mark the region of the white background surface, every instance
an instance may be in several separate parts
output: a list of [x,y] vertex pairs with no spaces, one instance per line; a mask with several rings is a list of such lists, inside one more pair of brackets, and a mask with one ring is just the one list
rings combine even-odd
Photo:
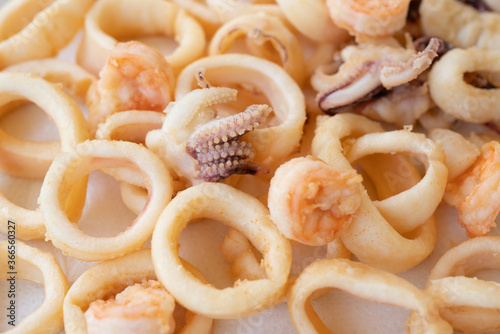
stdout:
[[[405,319],[410,312],[395,307],[380,305],[366,302],[337,291],[333,291],[316,300],[314,304],[316,309],[329,328],[336,333],[402,333]],[[125,207],[120,198],[117,182],[110,177],[101,173],[96,172],[91,174],[86,206],[79,226],[88,233],[95,235],[112,235],[124,230],[134,219],[134,214]],[[231,284],[228,274],[230,268],[219,251],[219,246],[223,239],[226,229],[222,224],[211,222],[191,224],[181,235],[181,255],[198,268],[213,283],[220,288]],[[401,275],[420,288],[424,286],[429,272],[439,257],[452,246],[466,240],[464,230],[458,226],[456,210],[445,205],[438,207],[436,214],[438,225],[438,242],[431,256],[420,265]],[[248,318],[236,320],[215,320],[213,333],[295,333],[289,317],[286,303],[281,303],[275,307]],[[38,140],[58,140],[55,127],[37,107],[29,107],[9,114],[0,120],[0,126],[9,133],[25,139]],[[16,204],[34,209],[39,192],[42,180],[25,180],[0,173],[0,191]],[[18,281],[17,302],[18,309],[17,323],[40,305],[44,296],[42,287],[25,281]],[[63,255],[48,242],[31,240],[28,244],[53,253],[67,276],[70,284],[86,269],[92,265]],[[294,277],[316,258],[322,258],[325,253],[325,248],[298,246],[294,246],[292,276]],[[59,57],[68,60],[74,61],[74,52],[78,37]],[[5,310],[6,290],[6,282],[2,279],[0,286],[2,292],[0,309]],[[0,314],[0,332],[8,329],[3,310]],[[499,279],[498,272],[481,272],[480,277]],[[499,229],[495,228],[490,234],[499,234]],[[5,239],[5,235],[0,235],[0,239]],[[0,4],[7,2],[0,0]]]

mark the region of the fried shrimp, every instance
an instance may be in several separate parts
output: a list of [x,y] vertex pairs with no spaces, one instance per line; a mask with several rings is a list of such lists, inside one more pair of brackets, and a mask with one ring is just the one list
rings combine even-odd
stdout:
[[396,1],[388,0],[378,1],[356,0],[344,1],[346,0],[327,0],[326,3],[329,9],[330,15],[334,22],[337,26],[348,30],[350,34],[355,36],[361,42],[376,38],[374,39],[389,37],[402,28],[405,24],[410,0]]
[[481,149],[481,154],[470,168],[447,185],[444,200],[449,204],[456,207],[459,214],[458,221],[466,230],[468,237],[476,237],[485,235],[495,224],[495,219],[500,211],[500,143],[496,141],[492,141],[483,145]]
[[172,98],[171,90],[174,80],[171,67],[162,55],[157,51],[139,42],[134,41],[125,43],[118,43],[110,53],[107,63],[100,72],[98,82],[91,87],[86,101],[89,108],[89,121],[92,132],[96,131],[98,124],[102,123],[107,116],[115,112],[130,110],[142,110],[163,111]]
[[175,306],[175,301],[171,295],[164,289],[158,281],[150,280],[141,284],[137,284],[128,287],[120,293],[116,295],[114,299],[105,300],[97,300],[91,303],[88,309],[85,313],[85,317],[87,321],[87,329],[89,334],[100,333],[118,333],[122,334],[131,333],[138,333],[147,334],[151,333],[169,334],[174,332],[175,324],[173,313]]
[[271,182],[268,201],[272,219],[282,234],[291,239],[310,245],[324,245],[335,239],[340,231],[347,227],[360,206],[362,189],[361,184],[362,178],[354,170],[342,171],[313,157],[293,159],[279,167]]

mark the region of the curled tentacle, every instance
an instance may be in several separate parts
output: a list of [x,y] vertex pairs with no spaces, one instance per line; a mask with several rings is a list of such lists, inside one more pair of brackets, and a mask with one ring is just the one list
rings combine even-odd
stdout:
[[429,68],[433,61],[438,55],[437,51],[444,48],[444,43],[442,40],[435,38],[431,38],[425,50],[413,55],[410,59],[405,62],[393,63],[389,63],[382,66],[380,79],[383,86],[388,89],[401,85],[414,79],[425,70]]
[[328,113],[335,113],[338,109],[371,99],[383,91],[407,83],[429,68],[432,62],[438,55],[437,51],[444,48],[444,42],[436,38],[432,38],[425,50],[417,53],[412,45],[408,50],[396,45],[382,44],[368,44],[346,47],[342,52],[341,57],[344,61],[337,73],[329,76],[321,72],[322,67],[314,74],[311,80],[313,88],[319,91],[316,98],[319,108]]
[[193,91],[169,106],[166,118],[161,130],[150,131],[146,139],[146,145],[161,156],[167,164],[181,178],[187,179],[192,183],[207,182],[218,182],[234,174],[254,174],[265,173],[269,170],[249,160],[254,158],[253,144],[242,141],[240,137],[247,133],[256,129],[267,117],[271,113],[272,109],[266,105],[251,105],[243,112],[223,118],[216,118],[216,113],[212,106],[236,100],[237,90],[221,87],[212,87],[204,75],[204,69],[198,69],[195,74],[196,79],[202,88]]
[[201,180],[213,182],[222,180],[233,174],[254,174],[265,171],[265,169],[247,159],[253,159],[253,146],[240,140],[239,137],[251,131],[259,126],[271,112],[271,108],[266,105],[253,105],[246,108],[244,112],[224,118],[213,121],[206,124],[193,133],[186,143],[186,152],[197,161],[196,168],[198,172],[196,177]]

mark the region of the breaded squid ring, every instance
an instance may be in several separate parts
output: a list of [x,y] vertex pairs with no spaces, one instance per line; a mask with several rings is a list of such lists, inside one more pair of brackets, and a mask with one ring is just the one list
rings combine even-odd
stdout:
[[465,49],[453,49],[446,53],[432,68],[429,75],[429,83],[430,93],[435,103],[447,114],[455,118],[465,121],[475,123],[483,123],[493,121],[500,120],[500,112],[497,107],[500,103],[500,88],[489,89],[479,88],[473,86],[464,81],[464,74],[472,72],[496,72],[500,71],[500,51],[475,48]]
[[[276,59],[281,66],[285,69],[300,86],[303,84],[306,76],[304,59],[301,47],[295,35],[291,33],[281,20],[277,18],[261,12],[259,13],[240,16],[226,23],[217,30],[210,42],[208,50],[208,56],[226,53],[238,38],[242,37],[246,37],[247,45],[251,53],[262,57],[272,61]],[[266,42],[270,42],[274,52],[270,52],[263,48]]]
[[460,1],[452,0],[423,0],[419,8],[422,29],[427,36],[437,36],[457,47],[463,48],[478,47],[488,49],[500,49],[500,36],[498,32],[500,28],[500,14],[493,12],[480,12],[471,6]]
[[[277,4],[262,4],[249,2],[248,0],[206,0],[207,5],[214,11],[222,23],[225,23],[244,15],[262,13],[268,14],[268,15],[285,20],[285,17]],[[179,2],[182,0],[177,0],[175,1]]]
[[[452,325],[455,330],[467,333],[497,333],[500,329],[500,283],[465,277],[483,269],[500,269],[500,236],[485,236],[470,239],[447,251],[434,266],[429,276],[425,291],[440,299],[441,303],[439,311],[442,317]],[[409,320],[410,325],[417,316],[413,314]]]
[[[177,5],[167,1],[157,0],[144,0],[140,1],[128,0],[103,0],[95,3],[85,18],[85,30],[83,39],[77,51],[77,62],[96,76],[105,63],[109,52],[116,44],[120,38],[130,38],[130,36],[152,35],[157,34],[174,38],[179,45],[172,53],[163,55],[175,71],[179,71],[185,66],[201,56],[204,50],[206,42],[203,30],[199,23]],[[111,22],[108,17],[114,17]]]
[[[348,40],[348,32],[334,25],[328,13],[328,10],[324,1],[320,0],[298,0],[294,1],[286,0],[278,0],[276,1],[287,18],[294,27],[307,37],[318,42],[326,42],[332,44],[337,45]],[[308,15],[303,14],[308,13]]]
[[74,35],[82,26],[85,14],[92,4],[93,0],[51,0],[47,1],[31,0],[20,0],[9,2],[2,6],[0,13],[0,69],[23,61],[54,56],[71,41]]
[[173,0],[176,4],[183,8],[196,18],[202,25],[206,32],[210,37],[213,33],[222,23],[221,19],[215,10],[214,10],[208,5],[207,1],[191,0]]
[[139,143],[144,143],[147,133],[152,130],[161,128],[162,127],[165,116],[164,114],[154,111],[130,110],[112,114],[107,117],[105,122],[100,124],[96,133],[96,139],[117,140],[124,140]]
[[375,154],[357,161],[356,163],[361,167],[362,174],[364,178],[366,189],[372,198],[379,200],[388,198],[402,191],[409,189],[419,182],[422,178],[418,169],[412,162],[408,155],[402,154],[393,155],[389,154]]
[[[10,239],[0,243],[0,257],[4,260],[0,262],[0,279],[7,279],[12,278],[11,273],[13,270],[9,268],[9,254],[15,255],[15,279],[23,279],[43,285],[45,298],[41,306],[10,330],[3,332],[10,334],[45,334],[58,333],[63,325],[63,318],[62,314],[64,297],[69,288],[67,280],[59,265],[52,254],[43,252],[18,241],[14,243],[10,243]],[[9,305],[5,295],[3,305],[6,309]]]
[[223,242],[220,246],[222,254],[231,265],[232,273],[234,277],[234,281],[239,280],[252,280],[263,279],[266,277],[265,272],[263,267],[261,267],[259,262],[252,250],[250,242],[239,232],[237,230],[230,228],[225,237]]
[[[0,73],[0,95],[2,99],[1,106],[5,106],[10,102],[25,99],[34,103],[44,110],[55,123],[61,137],[61,142],[37,142],[25,141],[10,135],[0,129],[0,169],[12,175],[23,177],[36,178],[44,176],[53,160],[60,151],[65,152],[71,151],[81,142],[89,138],[86,121],[77,104],[64,93],[61,88],[38,77],[23,73]],[[0,194],[0,219],[1,231],[7,231],[7,219],[14,219],[17,224],[17,238],[22,239],[39,239],[44,237],[45,231],[44,220],[39,210],[29,210],[19,207],[8,200],[4,195]],[[84,188],[75,188],[74,195],[78,195],[68,202],[68,215],[72,217],[79,217],[85,196]],[[0,114],[10,110],[9,108],[0,108]],[[86,187],[86,182],[82,181],[79,186]]]
[[129,210],[138,215],[142,210],[147,202],[147,189],[137,186],[131,184],[126,182],[120,182],[120,195],[124,204]]
[[446,158],[445,162],[448,169],[448,181],[451,181],[466,171],[476,160],[480,153],[478,147],[458,133],[451,130],[439,128],[435,128],[430,130],[428,135],[430,139],[434,141],[443,148]]
[[[177,195],[163,212],[157,223],[152,240],[152,254],[155,270],[160,281],[173,296],[177,300],[188,309],[199,314],[218,319],[237,318],[248,316],[275,305],[282,300],[286,292],[286,286],[291,267],[291,246],[287,239],[280,234],[269,218],[269,210],[254,197],[221,183],[203,183],[187,189]],[[267,278],[253,281],[239,282],[236,286],[219,290],[196,279],[182,264],[178,255],[178,237],[189,222],[197,218],[215,219],[236,229],[246,237],[263,255],[262,266],[265,270]]]
[[[404,130],[390,132],[366,134],[355,141],[346,153],[347,158],[351,164],[365,156],[376,153],[383,153],[390,154],[406,152],[426,156],[427,171],[425,175],[419,182],[409,189],[379,201],[374,201],[375,206],[396,231],[402,234],[413,230],[431,217],[440,203],[446,188],[447,174],[447,168],[444,162],[445,158],[444,153],[434,142],[428,139],[422,134],[414,133]],[[414,214],[408,216],[408,210]]]
[[[153,111],[131,110],[112,114],[106,118],[104,123],[99,124],[96,134],[96,139],[113,140],[121,140],[144,144],[146,136],[149,131],[161,128],[165,117],[165,115],[161,113]],[[122,181],[120,185],[121,194],[125,204],[134,213],[139,214],[147,200],[148,196],[147,191],[144,187],[144,183],[140,174],[132,168],[125,168],[107,168],[103,170],[118,180]],[[134,196],[129,196],[130,191],[136,191],[138,186],[142,190],[136,199]],[[130,204],[137,202],[139,204]]]
[[279,66],[269,61],[249,55],[233,54],[228,54],[203,58],[189,65],[182,71],[177,80],[175,97],[177,101],[196,87],[195,74],[199,68],[205,69],[208,81],[224,86],[238,86],[238,84],[249,85],[252,89],[263,93],[269,100],[278,124],[274,126],[258,128],[245,135],[246,140],[255,147],[255,162],[261,162],[265,159],[268,165],[276,163],[294,151],[299,145],[303,126],[305,122],[305,102],[303,93],[290,76]]
[[421,317],[418,333],[437,334],[453,333],[452,328],[447,322],[440,318],[433,298],[402,278],[390,273],[359,263],[344,259],[327,259],[316,261],[303,270],[292,286],[288,298],[288,306],[291,318],[295,328],[300,334],[327,333],[332,333],[324,324],[315,311],[311,303],[314,293],[319,290],[336,288],[361,298],[380,303],[393,305],[415,310]]
[[[345,245],[361,262],[392,272],[402,272],[408,270],[422,261],[431,253],[436,240],[436,221],[432,216],[413,231],[410,238],[404,237],[397,232],[379,211],[366,192],[362,192],[363,199],[360,209],[349,226],[342,232],[340,236]],[[318,125],[312,147],[312,154],[328,163],[347,170],[353,169],[348,160],[342,153],[341,139],[348,137],[358,137],[371,132],[379,132],[383,130],[380,125],[361,116],[350,114],[340,114],[333,117],[324,117],[318,120]],[[389,211],[398,209],[392,206],[388,206]]]
[[55,83],[60,83],[63,85],[63,89],[76,99],[84,103],[89,88],[96,79],[94,76],[76,64],[53,58],[45,59],[28,61],[8,67],[3,70],[5,72],[20,72],[33,74],[37,75],[50,82]]
[[[58,130],[61,139],[60,143],[50,142],[31,142],[22,140],[12,136],[0,130],[0,150],[1,154],[0,165],[0,170],[15,176],[33,178],[43,177],[55,156],[61,151],[65,152],[72,150],[79,143],[89,138],[86,121],[77,104],[63,92],[62,88],[36,76],[24,73],[0,73],[0,94],[2,98],[1,105],[4,106],[13,101],[27,100],[36,104],[53,120]],[[9,111],[9,108],[0,108],[0,115]]]
[[397,1],[387,0],[370,1],[362,0],[352,0],[348,1],[342,0],[327,0],[326,3],[331,17],[337,26],[348,30],[350,34],[356,37],[357,41],[364,42],[373,39],[379,39],[389,37],[404,27],[409,6],[410,0],[401,0]]
[[[100,299],[106,299],[121,291],[134,283],[140,283],[145,280],[155,280],[156,276],[151,258],[151,249],[142,249],[128,255],[112,260],[102,262],[92,267],[86,271],[74,282],[64,300],[64,323],[66,334],[87,334],[87,323],[84,314],[92,301]],[[206,334],[211,333],[213,320],[196,314],[187,317],[187,323],[179,333],[182,334]],[[187,262],[184,262],[195,276],[205,280],[202,274]]]
[[[47,229],[46,239],[51,240],[56,247],[71,256],[84,261],[95,261],[111,259],[130,253],[142,247],[153,231],[156,221],[172,196],[172,180],[160,159],[151,152],[142,146],[134,143],[118,141],[92,140],[78,145],[74,151],[58,156],[50,168],[44,180],[39,200]],[[142,174],[145,184],[148,189],[148,201],[145,207],[127,230],[117,236],[109,237],[92,237],[84,233],[66,216],[65,209],[62,203],[68,196],[68,192],[76,181],[97,169],[112,167],[132,167]]]

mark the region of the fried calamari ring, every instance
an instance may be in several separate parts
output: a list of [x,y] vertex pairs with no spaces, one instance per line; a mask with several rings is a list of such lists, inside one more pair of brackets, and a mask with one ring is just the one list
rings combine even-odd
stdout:
[[[8,255],[12,254],[13,246],[15,246],[15,268],[17,272],[14,279],[25,279],[39,284],[44,285],[44,290],[45,298],[41,306],[19,323],[16,323],[14,328],[2,333],[15,334],[33,334],[37,333],[44,334],[58,333],[63,325],[63,319],[62,314],[64,297],[69,288],[67,280],[59,265],[52,254],[46,253],[18,241],[11,245],[10,239],[0,243],[0,257],[5,260],[0,262],[0,279],[9,279],[12,270],[8,269]],[[6,308],[8,304],[3,304]],[[6,303],[8,299],[4,299]]]
[[[467,333],[497,333],[500,329],[500,319],[498,315],[500,311],[500,283],[465,277],[483,269],[500,269],[500,236],[485,236],[468,240],[449,250],[443,255],[435,265],[430,274],[424,291],[428,292],[441,300],[441,307],[439,311],[442,317],[452,325],[455,330]],[[417,316],[412,314],[409,321],[413,321]]]
[[437,128],[429,131],[429,138],[434,141],[443,148],[446,158],[445,162],[448,169],[448,181],[451,181],[467,170],[474,162],[480,153],[479,149],[471,142],[458,133],[451,130]]
[[[484,123],[497,120],[500,120],[500,113],[497,108],[500,103],[500,89],[494,86],[486,88],[475,86],[466,82],[464,77],[467,73],[496,72],[500,71],[500,51],[496,51],[476,48],[464,49],[453,49],[446,53],[432,68],[429,75],[429,87],[432,98],[437,105],[447,114],[455,118],[465,121],[475,123]],[[491,84],[495,84],[493,79]]]
[[71,41],[74,35],[82,26],[85,14],[92,4],[92,0],[51,0],[47,1],[29,0],[8,1],[3,7],[0,12],[0,68],[28,60],[54,56]]
[[[277,18],[264,13],[259,13],[240,16],[226,23],[217,30],[210,42],[208,50],[209,56],[220,54],[227,53],[239,37],[246,37],[247,47],[251,53],[282,65],[286,72],[290,74],[299,85],[303,84],[306,76],[304,59],[301,47],[296,37],[284,24],[281,20]],[[270,43],[273,49],[266,48],[266,42]]]
[[37,75],[50,82],[55,83],[61,83],[65,91],[69,93],[73,97],[83,102],[85,99],[89,88],[96,79],[93,75],[77,65],[72,63],[53,58],[28,61],[11,66],[3,70],[5,72],[20,72],[33,74]]
[[[284,14],[294,27],[307,37],[318,42],[328,42],[326,43],[337,45],[348,40],[348,35],[346,31],[334,25],[329,15],[324,1],[320,0],[310,0],[306,1],[300,0],[296,1],[284,0],[277,0],[277,2]],[[308,16],[304,14],[308,12]]]
[[[83,273],[75,282],[71,287],[64,300],[64,323],[66,334],[87,334],[87,324],[84,314],[91,302],[100,299],[108,299],[123,290],[128,286],[147,280],[155,280],[156,276],[151,258],[151,253],[150,249],[142,249],[131,254],[112,260],[102,262],[92,267]],[[211,333],[213,320],[196,314],[192,314],[188,311],[186,324],[179,333],[184,334],[194,334],[196,333],[205,334]],[[192,274],[202,280],[205,280],[201,273],[187,262],[183,261],[184,265],[188,267]]]
[[[52,161],[60,150],[66,152],[73,149],[79,143],[89,138],[86,122],[77,104],[64,93],[61,88],[38,77],[23,73],[0,73],[0,87],[1,105],[4,106],[14,101],[25,100],[32,102],[39,106],[54,122],[61,138],[60,143],[34,142],[25,141],[9,135],[0,129],[0,151],[2,152],[0,162],[0,169],[5,172],[19,177],[38,178],[44,176]],[[8,112],[10,108],[0,108],[0,114]]]
[[208,5],[206,0],[198,1],[200,0],[173,0],[177,5],[181,7],[187,11],[197,19],[202,25],[206,32],[208,36],[212,35],[215,30],[220,26],[222,22],[221,19],[215,10],[214,10]]
[[443,112],[438,107],[432,107],[418,119],[419,125],[421,125],[425,130],[429,131],[436,128],[450,129],[457,120]]
[[421,25],[425,34],[429,36],[436,36],[443,39],[457,47],[466,48],[476,46],[481,48],[498,50],[500,47],[500,37],[498,33],[500,26],[500,14],[492,12],[480,12],[471,6],[460,1],[452,0],[423,0],[419,9],[421,20]]
[[[432,215],[427,221],[420,222],[421,225],[405,237],[398,233],[388,220],[384,218],[366,192],[362,192],[363,199],[360,209],[349,226],[342,232],[340,236],[346,247],[362,262],[392,272],[402,272],[408,270],[422,261],[431,253],[436,239],[436,221]],[[312,147],[312,153],[327,163],[346,170],[353,169],[348,160],[344,155],[341,140],[349,137],[356,138],[372,132],[379,132],[383,130],[379,124],[357,115],[349,114],[340,114],[333,117],[323,117],[318,120],[318,125]],[[396,214],[400,208],[388,204],[387,211]],[[390,197],[384,200],[390,200]]]
[[[367,134],[357,139],[345,154],[350,163],[354,164],[358,160],[367,155],[378,153],[392,154],[397,153],[410,153],[426,157],[427,170],[425,175],[419,182],[409,189],[379,201],[374,201],[375,206],[396,231],[402,234],[413,230],[431,218],[442,199],[446,187],[447,175],[447,168],[444,162],[445,158],[444,153],[434,142],[428,139],[422,134],[413,133],[406,130],[400,130],[381,133],[375,133]],[[414,214],[408,215],[408,210]]]
[[329,10],[330,15],[336,25],[341,28],[347,29],[351,35],[355,36],[358,41],[363,42],[372,39],[379,39],[389,37],[404,27],[409,6],[410,0],[395,1],[389,0],[377,1],[355,0],[348,1],[340,0],[327,0],[326,4]]
[[[175,298],[188,309],[197,313],[217,319],[236,318],[248,316],[275,305],[282,300],[286,292],[286,285],[291,267],[291,247],[287,239],[280,234],[269,218],[269,210],[255,198],[236,189],[221,183],[203,183],[189,188],[178,194],[166,208],[157,222],[152,241],[152,255],[156,273],[160,281]],[[267,278],[253,281],[239,282],[236,286],[219,290],[196,279],[182,264],[178,255],[178,238],[188,223],[197,218],[207,218],[221,221],[242,233],[263,255],[262,266],[265,270]]]
[[[89,138],[86,122],[77,104],[64,93],[61,88],[38,77],[23,73],[0,73],[0,94],[2,106],[8,106],[9,103],[25,99],[38,105],[55,123],[61,137],[61,142],[37,142],[25,141],[10,135],[0,129],[0,169],[12,175],[23,177],[35,178],[44,176],[53,160],[60,151],[65,152],[71,151],[81,142]],[[8,200],[4,195],[0,194],[0,206],[5,209],[0,212],[1,230],[7,232],[7,219],[14,219],[17,224],[17,237],[21,239],[36,239],[43,238],[45,233],[44,220],[39,210],[29,210],[19,207]],[[79,217],[85,196],[85,182],[81,181],[79,187],[74,188],[74,197],[68,203],[68,215],[74,218]],[[9,108],[0,108],[0,113],[9,111]]]
[[[55,246],[72,257],[86,261],[97,261],[115,258],[132,252],[142,247],[153,231],[156,221],[172,195],[172,180],[160,159],[144,147],[134,143],[118,141],[92,140],[78,145],[74,151],[59,156],[51,166],[44,180],[39,200],[47,229],[46,239],[50,239]],[[62,202],[67,198],[68,192],[76,181],[98,168],[126,167],[134,168],[141,173],[149,195],[147,204],[139,215],[128,229],[115,237],[92,237],[84,233],[66,216],[65,209]]]
[[299,146],[303,126],[305,122],[305,102],[303,93],[290,76],[279,66],[269,61],[249,55],[227,54],[203,58],[187,66],[178,77],[175,97],[177,101],[196,87],[195,74],[201,67],[206,70],[206,78],[213,84],[227,87],[246,88],[254,95],[263,94],[270,102],[273,112],[262,126],[245,135],[245,139],[252,144],[255,149],[255,162],[260,163],[265,161],[266,166],[277,163],[292,152]]
[[216,13],[222,23],[226,23],[239,17],[244,15],[262,13],[285,20],[283,13],[276,4],[268,3],[254,3],[257,1],[251,0],[206,0],[206,2],[211,9]]
[[[77,62],[92,73],[97,74],[104,65],[109,52],[119,40],[133,36],[150,35],[163,35],[174,38],[179,45],[171,54],[163,54],[175,71],[179,71],[185,66],[201,56],[203,52],[206,42],[203,30],[200,24],[178,6],[167,1],[157,0],[143,0],[139,2],[132,0],[103,0],[95,3],[85,18],[85,29],[84,36],[77,53]],[[115,18],[110,22],[109,17]]]
[[452,327],[439,316],[434,299],[407,281],[393,274],[359,263],[344,259],[329,259],[327,260],[318,260],[307,267],[299,276],[292,286],[288,298],[288,306],[291,318],[295,328],[300,334],[325,333],[331,333],[316,313],[311,303],[314,293],[319,290],[336,288],[361,298],[380,303],[398,306],[417,311],[421,317],[421,321],[418,325],[420,329],[419,333],[448,333],[452,333]]
[[[165,117],[163,113],[153,111],[131,110],[111,114],[107,117],[105,122],[100,123],[96,133],[96,139],[113,140],[121,140],[128,141],[144,145],[146,136],[149,131],[161,128]],[[147,192],[141,174],[132,168],[120,167],[122,168],[106,168],[102,170],[116,179],[123,182],[130,183],[132,187],[142,187],[144,190],[143,204],[147,199]],[[138,214],[144,206],[142,205],[138,211],[130,210]]]
[[96,139],[117,140],[124,140],[139,143],[145,143],[145,139],[148,132],[162,127],[165,115],[161,113],[153,111],[130,110],[113,114],[107,117],[105,122],[100,124],[96,133]]
[[223,242],[220,246],[222,254],[231,265],[233,275],[235,281],[240,280],[250,280],[265,279],[266,275],[264,269],[260,264],[251,248],[251,244],[245,236],[233,228],[230,228],[225,237]]

